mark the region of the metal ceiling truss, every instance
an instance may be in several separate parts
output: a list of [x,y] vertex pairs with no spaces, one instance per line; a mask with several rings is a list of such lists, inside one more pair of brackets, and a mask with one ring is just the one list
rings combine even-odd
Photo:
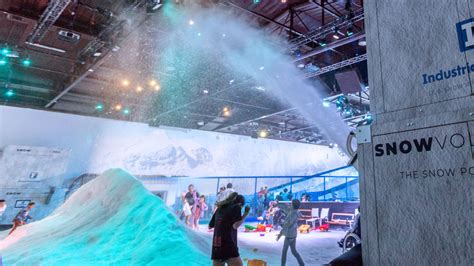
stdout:
[[61,15],[64,10],[72,0],[53,0],[55,1],[50,1],[46,9],[41,16],[29,37],[28,36],[27,42],[32,43],[38,43],[44,36],[48,30],[56,21]]
[[318,42],[318,40],[324,37],[329,34],[333,33],[335,28],[339,28],[351,26],[356,22],[364,19],[364,11],[362,7],[352,13],[352,17],[349,17],[349,14],[334,20],[304,35],[302,35],[290,41],[291,49],[296,49],[311,42]]
[[305,73],[303,76],[304,79],[315,77],[341,68],[367,60],[367,54],[363,54],[337,63],[327,66],[321,68],[316,71],[308,73]]

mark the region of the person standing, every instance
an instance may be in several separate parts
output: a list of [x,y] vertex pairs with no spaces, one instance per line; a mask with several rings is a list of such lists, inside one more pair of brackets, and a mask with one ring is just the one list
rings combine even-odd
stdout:
[[0,199],[0,217],[2,216],[7,207],[6,201],[4,199]]
[[185,198],[190,207],[191,213],[192,214],[188,217],[187,222],[186,224],[191,226],[192,227],[194,223],[194,215],[193,215],[198,201],[199,195],[199,193],[197,192],[192,184],[191,183],[188,187],[188,191],[185,195]]
[[35,203],[34,202],[30,202],[25,209],[24,209],[19,212],[18,213],[13,220],[13,226],[8,235],[12,234],[18,227],[25,225],[28,221],[29,220],[33,219],[32,218],[29,214],[30,210],[35,206]]
[[296,199],[291,201],[291,206],[289,209],[286,205],[280,204],[279,207],[282,208],[287,208],[288,210],[286,219],[282,229],[280,233],[277,237],[277,241],[282,237],[280,236],[285,236],[285,239],[282,252],[281,263],[282,266],[285,266],[287,256],[288,248],[290,248],[292,253],[297,260],[299,265],[303,266],[304,264],[303,260],[298,252],[297,252],[296,248],[297,226],[298,220],[301,216],[301,212],[298,210],[300,206],[300,201]]
[[208,208],[206,203],[205,202],[205,196],[203,195],[202,194],[199,198],[198,202],[196,205],[194,212],[194,229],[199,230],[199,221],[202,215]]
[[[237,239],[237,230],[244,221],[248,215],[250,210],[250,206],[246,206],[243,216],[241,213],[242,208],[245,204],[245,198],[241,195],[237,195],[233,201],[220,205],[212,217],[209,225],[209,229],[214,228],[211,259],[213,260],[213,266],[222,266],[226,265],[233,266],[242,266],[243,264],[239,253]],[[228,198],[232,198],[234,197],[231,193]]]

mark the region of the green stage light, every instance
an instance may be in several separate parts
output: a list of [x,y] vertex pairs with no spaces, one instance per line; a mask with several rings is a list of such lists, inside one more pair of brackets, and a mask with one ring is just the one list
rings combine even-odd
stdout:
[[97,104],[95,107],[96,110],[101,111],[104,109],[104,105],[102,104]]
[[16,94],[15,93],[14,91],[10,89],[11,90],[8,90],[5,94],[6,97],[12,97]]
[[30,66],[31,64],[31,60],[29,58],[25,58],[27,59],[22,60],[22,65],[25,66]]
[[8,48],[4,48],[1,50],[1,54],[6,56],[7,55],[11,52],[10,51]]
[[3,66],[7,64],[9,62],[5,59],[3,58],[1,59],[0,60],[0,66]]
[[131,111],[127,108],[126,107],[123,111],[123,114],[128,115],[130,112]]

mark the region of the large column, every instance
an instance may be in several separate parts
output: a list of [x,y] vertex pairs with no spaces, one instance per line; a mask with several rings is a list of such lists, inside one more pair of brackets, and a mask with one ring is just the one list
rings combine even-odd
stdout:
[[474,160],[474,50],[473,24],[468,20],[474,17],[474,0],[366,0],[365,4],[369,78],[371,93],[371,109],[374,115],[374,123],[371,127],[371,143],[359,144],[358,151],[360,161],[363,252],[365,265],[474,265],[473,233],[474,217],[473,206]]

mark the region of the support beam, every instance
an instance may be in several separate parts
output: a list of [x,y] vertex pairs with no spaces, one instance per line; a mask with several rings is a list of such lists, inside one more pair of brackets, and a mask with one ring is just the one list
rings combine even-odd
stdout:
[[71,1],[72,0],[56,0],[54,1],[50,1],[46,9],[41,16],[38,22],[30,35],[27,40],[27,42],[34,43],[38,43],[44,36],[48,30],[56,21],[61,15],[64,10]]
[[356,22],[364,19],[364,11],[361,7],[361,9],[355,11],[352,18],[341,17],[326,24],[304,35],[294,39],[290,43],[292,49],[296,49],[308,43],[316,41],[320,39],[333,32],[335,28],[342,28],[351,25],[355,24]]
[[336,18],[337,18],[341,17],[332,11],[326,8],[324,4],[324,0],[323,0],[323,4],[320,4],[315,0],[310,1],[315,4],[321,8],[323,13],[327,12],[328,13]]
[[303,78],[309,78],[321,75],[322,74],[336,70],[343,67],[367,60],[367,54],[363,54],[363,55],[358,56],[327,66],[322,68],[317,71],[309,73],[304,74]]
[[290,32],[300,36],[304,36],[304,34],[295,30],[294,30],[287,26],[270,18],[258,13],[239,6],[229,1],[228,2],[224,2],[231,6],[240,10],[244,11],[257,17],[264,20],[277,25]]
[[353,42],[361,39],[365,38],[365,33],[358,33],[353,35],[329,44],[325,46],[318,49],[314,49],[314,50],[302,55],[294,60],[293,61],[293,62],[297,62],[320,54],[325,52],[329,50],[332,50],[336,48]]

